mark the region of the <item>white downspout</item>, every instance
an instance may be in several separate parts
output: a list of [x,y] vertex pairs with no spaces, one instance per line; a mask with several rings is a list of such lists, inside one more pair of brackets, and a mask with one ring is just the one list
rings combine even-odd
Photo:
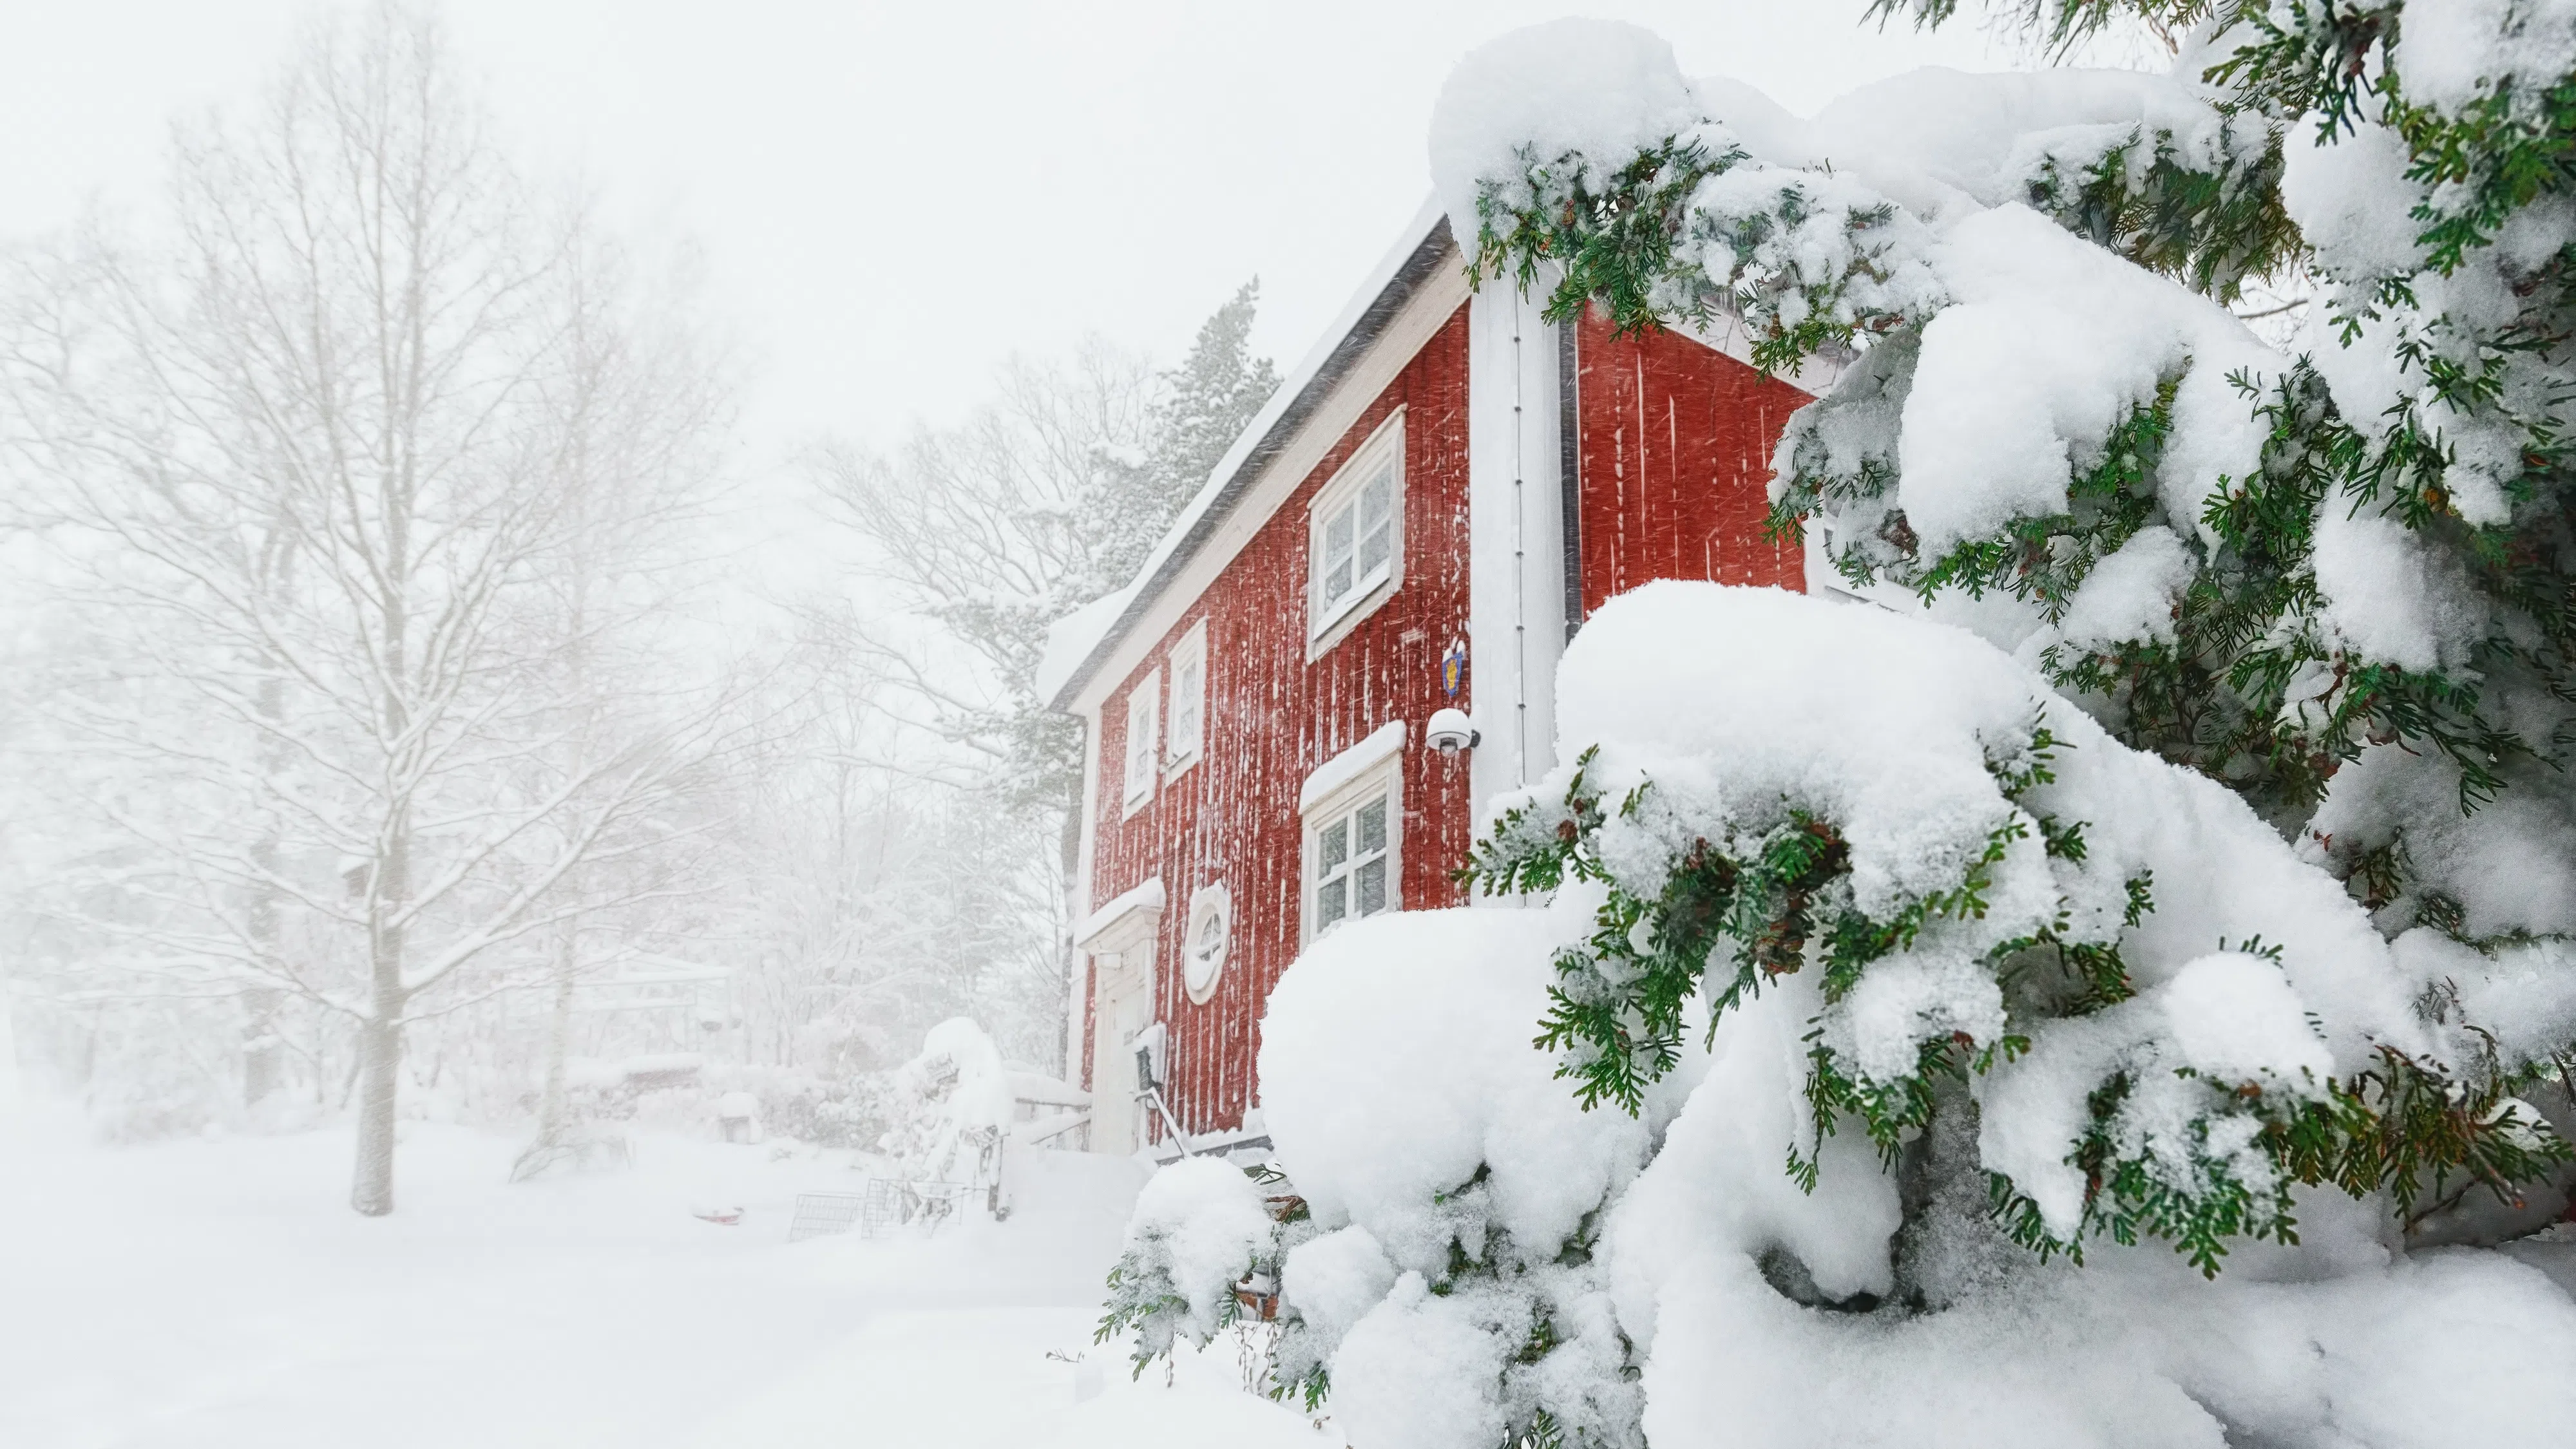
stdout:
[[[1502,281],[1478,292],[1470,302],[1468,462],[1470,556],[1469,623],[1471,712],[1485,741],[1471,753],[1469,785],[1478,826],[1492,799],[1535,782],[1555,765],[1554,676],[1565,638],[1562,569],[1561,487],[1530,487],[1529,464],[1560,459],[1559,350],[1555,334],[1541,321],[1537,302]],[[1535,580],[1529,563],[1533,555],[1543,562]]]
[[1525,424],[1524,305],[1512,308],[1512,473],[1513,759],[1513,784],[1524,788],[1528,782],[1528,756],[1526,532],[1527,518],[1525,463],[1526,428]]

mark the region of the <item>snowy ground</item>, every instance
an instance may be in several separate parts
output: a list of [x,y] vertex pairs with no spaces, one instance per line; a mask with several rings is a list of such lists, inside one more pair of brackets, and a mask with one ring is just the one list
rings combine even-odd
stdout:
[[[88,1145],[69,1122],[0,1121],[0,1444],[15,1449],[463,1445],[712,1449],[716,1446],[1078,1446],[1124,1444],[1338,1445],[1302,1418],[1233,1387],[1234,1366],[1211,1357],[1133,1386],[1114,1350],[1093,1347],[1089,1330],[1138,1178],[1128,1163],[1052,1153],[1013,1219],[911,1240],[786,1242],[790,1201],[800,1189],[853,1190],[858,1176],[837,1158],[772,1159],[769,1149],[645,1138],[633,1170],[506,1186],[515,1141],[456,1128],[406,1124],[396,1216],[364,1221],[342,1207],[350,1144],[343,1133],[109,1149]],[[740,1204],[748,1213],[735,1228],[697,1221],[692,1207]]]

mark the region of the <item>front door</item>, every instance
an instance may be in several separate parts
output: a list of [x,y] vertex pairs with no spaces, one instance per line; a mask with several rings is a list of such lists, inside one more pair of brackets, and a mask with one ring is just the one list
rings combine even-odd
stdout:
[[1122,950],[1093,952],[1097,994],[1092,1081],[1092,1150],[1124,1155],[1141,1146],[1142,1114],[1137,1100],[1133,1040],[1154,1021],[1151,982],[1152,945],[1150,936]]

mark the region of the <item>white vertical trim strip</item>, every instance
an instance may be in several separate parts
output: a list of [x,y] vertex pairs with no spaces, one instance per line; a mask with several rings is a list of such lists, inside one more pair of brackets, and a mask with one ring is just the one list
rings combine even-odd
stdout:
[[[1556,763],[1554,680],[1565,637],[1565,598],[1560,560],[1564,537],[1562,488],[1553,484],[1561,427],[1559,345],[1536,300],[1501,282],[1478,293],[1471,301],[1469,373],[1470,673],[1471,712],[1485,738],[1470,760],[1470,794],[1479,820],[1493,799],[1543,777]],[[1551,460],[1550,487],[1531,489],[1527,471],[1531,459]],[[1534,574],[1527,562],[1534,555],[1551,563]]]

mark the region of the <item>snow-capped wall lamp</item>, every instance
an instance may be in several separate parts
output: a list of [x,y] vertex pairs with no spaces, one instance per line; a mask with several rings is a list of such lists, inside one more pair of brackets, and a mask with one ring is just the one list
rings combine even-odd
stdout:
[[1445,707],[1433,713],[1426,725],[1425,744],[1445,756],[1454,757],[1463,750],[1474,748],[1480,741],[1480,735],[1465,712],[1453,707]]

